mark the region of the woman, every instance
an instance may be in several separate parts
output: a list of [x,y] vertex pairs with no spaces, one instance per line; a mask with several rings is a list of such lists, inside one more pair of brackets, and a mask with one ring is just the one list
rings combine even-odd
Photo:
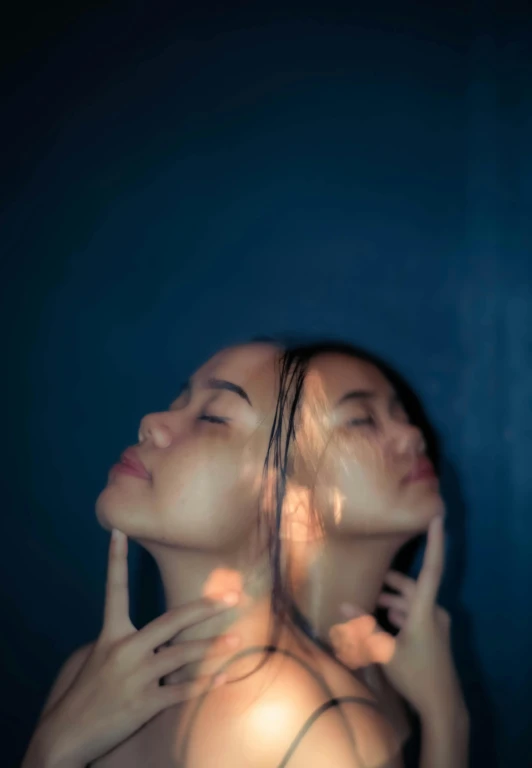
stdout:
[[[346,666],[363,670],[363,679],[376,696],[403,741],[408,737],[409,725],[397,690],[418,714],[422,729],[421,768],[460,767],[467,765],[469,720],[450,650],[448,615],[435,603],[443,564],[443,504],[434,465],[427,455],[427,440],[433,450],[433,441],[417,401],[401,378],[375,357],[343,343],[326,343],[297,348],[288,353],[292,395],[287,397],[294,419],[295,439],[291,450],[290,479],[284,502],[285,508],[298,510],[300,551],[292,544],[296,602],[310,634],[333,651]],[[389,568],[402,545],[428,530],[429,538],[419,583]],[[395,638],[379,630],[372,616],[378,606],[387,610],[389,622],[400,631]],[[384,583],[397,592],[382,591]],[[307,521],[306,533],[300,521]]]
[[[125,588],[125,542],[119,533],[112,543],[104,623],[99,639],[69,660],[52,691],[23,767],[76,768],[89,764],[101,768],[171,767],[282,766],[313,768],[328,766],[401,766],[395,733],[367,688],[294,625],[290,615],[290,601],[282,582],[286,551],[291,547],[294,525],[273,514],[272,500],[283,498],[291,433],[280,416],[290,405],[285,396],[293,391],[289,365],[283,367],[279,391],[279,349],[273,345],[257,344],[222,351],[201,368],[166,412],[147,415],[140,426],[138,447],[126,451],[96,503],[99,523],[136,540],[152,554],[161,572],[168,613],[137,633],[129,621]],[[209,608],[205,598],[227,595],[231,609]],[[183,683],[193,675],[195,684]]]

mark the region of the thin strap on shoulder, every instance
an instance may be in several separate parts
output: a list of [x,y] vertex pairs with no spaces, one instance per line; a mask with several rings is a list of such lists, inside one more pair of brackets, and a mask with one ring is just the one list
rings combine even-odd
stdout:
[[[178,764],[180,768],[184,768],[186,761],[191,734],[195,721],[206,698],[213,688],[209,685],[205,691],[198,697],[196,705],[190,717],[190,721],[183,739],[178,760]],[[269,654],[280,651],[273,646],[252,646],[236,653],[215,672],[212,676],[211,682],[212,684],[217,676],[224,673],[236,660],[261,652],[265,652]]]
[[[224,664],[220,667],[212,678],[213,682],[216,676],[223,673],[237,660],[260,652],[272,655],[280,654],[295,661],[303,667],[330,699],[311,715],[302,728],[279,767],[284,766],[310,727],[320,714],[333,706],[338,706],[339,703],[348,702],[364,703],[379,709],[373,700],[356,697],[348,697],[334,698],[331,690],[322,676],[315,671],[309,664],[290,651],[270,645],[268,646],[256,646],[250,647],[236,653]],[[194,723],[203,703],[211,690],[211,685],[198,698],[194,711],[191,715],[189,724],[180,751],[179,765],[184,767],[186,759],[191,734]]]
[[[371,706],[378,709],[377,705],[371,700],[363,697],[347,696],[329,699],[312,713],[301,728],[281,762],[279,763],[278,768],[285,768],[291,758],[304,737],[319,717],[328,710],[343,703],[353,703]],[[353,749],[356,751],[356,744],[353,736]],[[357,755],[361,767],[362,765],[361,758]]]

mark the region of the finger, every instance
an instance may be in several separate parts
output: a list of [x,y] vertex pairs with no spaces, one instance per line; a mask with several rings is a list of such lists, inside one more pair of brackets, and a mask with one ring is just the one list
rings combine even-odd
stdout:
[[333,626],[330,631],[337,630],[336,635],[341,634],[343,638],[348,638],[352,641],[368,636],[374,631],[377,625],[376,619],[371,614],[365,614],[358,617],[342,623]]
[[397,571],[389,570],[384,578],[384,582],[389,586],[401,593],[406,597],[410,599],[413,599],[416,589],[416,581],[413,579]]
[[128,564],[127,565],[128,543],[126,535],[117,529],[113,529],[111,536],[109,547],[108,568],[107,572],[103,624],[107,631],[120,630],[125,621],[129,621]]
[[402,612],[395,609],[390,609],[387,615],[389,622],[394,626],[400,629],[404,626],[407,620],[407,615]]
[[384,631],[379,631],[368,638],[367,642],[370,662],[374,663],[385,664],[389,662],[394,655],[396,643],[396,639],[391,635]]
[[150,674],[153,679],[160,679],[188,664],[204,660],[207,655],[209,659],[202,665],[202,674],[214,674],[221,665],[220,657],[229,653],[231,649],[236,648],[240,642],[240,638],[233,635],[227,635],[222,637],[184,642],[160,650],[153,658],[150,664]]
[[349,622],[333,625],[329,631],[329,639],[337,657],[348,666],[354,665],[359,665],[361,657],[365,653],[364,649],[368,638],[377,629],[377,622],[373,616],[367,614],[358,618],[350,620]]
[[[378,625],[373,617],[367,615],[344,624],[336,625],[331,628],[329,635],[337,659],[350,669],[356,669],[374,663],[387,663],[395,651],[395,639]],[[362,619],[371,619],[361,627]]]
[[219,599],[204,598],[169,611],[154,620],[140,630],[134,639],[140,651],[146,653],[153,650],[170,640],[186,628],[206,620],[218,614],[227,610],[238,603],[239,595],[235,592],[229,592]]
[[226,649],[225,654],[218,653],[211,657],[210,654],[200,662],[199,668],[195,668],[194,662],[190,665],[185,665],[181,670],[179,679],[175,682],[181,682],[194,681],[200,676],[213,677],[220,673],[230,673],[232,662],[239,657],[237,654],[230,653],[228,654]]
[[421,605],[434,604],[436,599],[442,577],[444,560],[444,539],[443,518],[439,516],[431,521],[428,531],[427,541],[422,568],[417,581],[418,586],[416,602]]
[[389,608],[398,610],[406,614],[408,614],[410,606],[410,601],[401,595],[399,595],[388,593],[382,593],[377,600],[377,604],[381,607]]
[[158,692],[159,712],[168,707],[184,701],[192,699],[216,689],[224,685],[227,679],[227,674],[221,674],[214,677],[210,676],[203,676],[198,678],[192,682],[165,685],[159,687]]

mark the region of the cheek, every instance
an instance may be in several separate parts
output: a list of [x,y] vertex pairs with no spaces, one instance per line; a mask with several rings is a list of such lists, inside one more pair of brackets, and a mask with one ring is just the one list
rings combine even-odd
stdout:
[[154,478],[154,489],[157,500],[173,511],[185,504],[204,506],[215,493],[224,495],[235,481],[237,461],[232,461],[233,455],[229,450],[221,450],[220,446],[196,443],[168,455],[164,463]]
[[154,481],[155,503],[158,515],[178,534],[182,528],[183,534],[207,536],[211,531],[212,535],[230,537],[237,534],[239,530],[250,525],[250,510],[256,510],[261,486],[262,466],[247,447],[215,444],[203,444],[188,445],[186,449],[168,457]]
[[392,462],[377,441],[360,437],[355,440],[339,438],[328,447],[327,454],[320,471],[316,488],[322,505],[331,510],[336,524],[351,510],[374,512],[390,502],[397,492],[397,480]]
[[330,469],[329,474],[340,487],[358,488],[362,489],[366,486],[374,488],[388,485],[393,474],[390,459],[377,440],[360,436],[355,439],[339,438],[330,447],[328,463]]

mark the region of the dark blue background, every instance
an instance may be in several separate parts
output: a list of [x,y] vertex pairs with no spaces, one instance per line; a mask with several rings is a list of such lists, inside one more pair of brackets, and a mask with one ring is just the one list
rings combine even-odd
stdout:
[[[98,634],[108,541],[94,519],[94,502],[110,465],[125,446],[135,441],[140,416],[166,405],[184,377],[218,347],[259,334],[301,332],[344,337],[383,355],[413,383],[442,438],[444,487],[449,509],[448,570],[441,598],[453,611],[457,658],[473,718],[474,766],[527,765],[530,753],[531,624],[529,552],[532,544],[531,415],[532,355],[530,221],[532,190],[529,16],[516,8],[498,9],[491,3],[374,5],[364,12],[331,3],[308,3],[299,11],[253,5],[185,10],[155,2],[105,2],[19,8],[4,32],[3,63],[4,130],[2,311],[5,349],[3,553],[1,558],[4,766],[18,763],[52,678],[69,651]],[[153,613],[154,574],[137,549],[130,561],[140,622]]]

